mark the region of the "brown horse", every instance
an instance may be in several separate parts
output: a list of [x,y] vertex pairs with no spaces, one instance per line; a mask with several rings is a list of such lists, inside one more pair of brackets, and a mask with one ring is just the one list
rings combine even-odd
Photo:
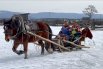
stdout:
[[[8,41],[11,39],[15,40],[14,41],[14,44],[12,49],[13,51],[14,52],[19,55],[21,54],[25,54],[25,58],[24,56],[25,60],[27,57],[28,47],[28,43],[31,42],[33,43],[37,41],[38,43],[41,47],[41,54],[44,54],[44,47],[47,51],[48,52],[50,53],[54,51],[51,49],[51,43],[45,41],[43,42],[44,41],[36,37],[26,33],[27,32],[23,32],[24,27],[23,29],[22,27],[22,23],[21,25],[22,20],[18,17],[14,18],[13,16],[10,20],[6,21],[4,21],[4,26],[5,40]],[[52,32],[52,31],[48,24],[42,22],[39,22],[35,23],[29,23],[28,22],[27,27],[30,26],[32,27],[29,27],[29,31],[30,31],[37,34],[38,35],[47,39],[50,39],[51,41],[52,34],[51,36]],[[17,49],[20,44],[23,44],[24,50],[25,51],[20,50],[18,51]]]
[[94,38],[93,37],[93,36],[89,28],[87,27],[85,28],[81,31],[81,36],[80,41],[84,41],[86,37],[90,39]]

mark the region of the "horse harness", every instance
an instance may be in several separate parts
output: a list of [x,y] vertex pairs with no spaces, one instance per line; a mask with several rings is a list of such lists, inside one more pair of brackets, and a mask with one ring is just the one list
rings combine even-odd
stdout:
[[[39,27],[38,23],[35,23],[33,21],[27,20],[27,21],[24,21],[23,18],[21,16],[16,16],[16,17],[18,17],[18,21],[16,20],[15,23],[12,22],[11,25],[10,24],[4,24],[4,29],[5,29],[5,32],[4,33],[11,35],[12,37],[11,37],[11,39],[15,39],[18,38],[20,35],[23,35],[23,34],[28,35],[27,33],[27,31],[32,32],[32,33],[44,32],[45,31],[45,32],[50,32],[48,30],[42,30],[42,29],[40,29],[40,27]],[[9,26],[9,28],[12,28],[15,29],[15,26],[17,28],[17,31],[16,34],[12,36],[13,33],[13,31],[10,30],[10,31],[7,32],[6,29],[8,29],[8,26]],[[12,17],[12,20],[15,19],[15,16],[14,17]],[[17,27],[17,26],[19,26]],[[17,25],[18,24],[18,25]],[[30,36],[30,35],[29,35]]]

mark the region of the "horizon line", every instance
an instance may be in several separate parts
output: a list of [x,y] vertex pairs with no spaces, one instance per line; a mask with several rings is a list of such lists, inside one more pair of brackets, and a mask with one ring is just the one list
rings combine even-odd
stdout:
[[[49,11],[51,12],[47,11],[39,12],[33,12],[35,13],[31,12],[19,12],[6,10],[0,10],[0,12],[8,12],[21,13],[21,14],[24,13],[34,14],[41,13],[72,13],[81,14],[85,14],[82,12],[83,13],[79,12],[53,12]],[[103,14],[103,13],[94,13],[97,14]]]

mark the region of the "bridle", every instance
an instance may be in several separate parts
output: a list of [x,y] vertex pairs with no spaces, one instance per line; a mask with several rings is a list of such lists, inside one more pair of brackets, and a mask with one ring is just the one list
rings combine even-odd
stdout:
[[5,25],[4,28],[4,33],[8,35],[12,35],[13,33],[11,29],[9,29],[8,25]]

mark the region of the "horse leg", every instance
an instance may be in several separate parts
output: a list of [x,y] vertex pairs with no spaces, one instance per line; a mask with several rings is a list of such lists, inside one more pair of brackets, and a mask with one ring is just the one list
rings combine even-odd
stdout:
[[24,42],[23,44],[24,48],[24,52],[25,56],[24,59],[27,59],[28,53],[27,55],[28,49],[28,42]]
[[51,43],[47,42],[45,42],[45,49],[48,51],[46,52],[53,53],[53,49],[51,47]]
[[20,44],[15,42],[17,41],[14,41],[14,45],[13,46],[12,51],[19,55],[17,49],[17,48],[19,45]]
[[42,40],[39,40],[38,42],[41,46],[41,54],[44,55],[44,44]]

